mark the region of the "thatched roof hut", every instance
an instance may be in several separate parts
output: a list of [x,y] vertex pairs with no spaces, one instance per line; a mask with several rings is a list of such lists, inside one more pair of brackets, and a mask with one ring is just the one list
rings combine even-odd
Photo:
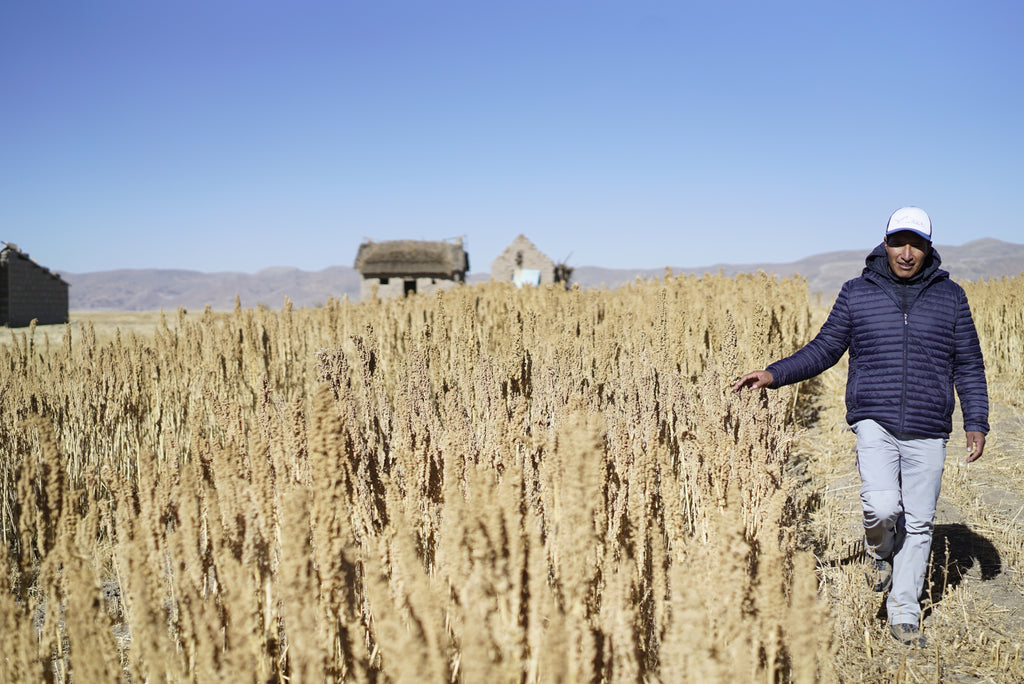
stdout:
[[354,266],[362,275],[360,295],[364,301],[374,297],[387,298],[419,293],[426,294],[454,287],[464,282],[469,266],[468,256],[463,247],[461,237],[452,242],[403,240],[379,242],[368,241],[359,246]]
[[402,240],[379,242],[367,241],[360,245],[355,261],[354,267],[366,278],[438,278],[463,281],[469,268],[469,257],[463,248],[461,238],[454,242]]

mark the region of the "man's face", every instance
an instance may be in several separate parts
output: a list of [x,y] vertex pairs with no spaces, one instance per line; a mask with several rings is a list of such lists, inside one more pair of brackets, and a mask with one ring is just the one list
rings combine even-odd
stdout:
[[890,269],[898,277],[902,279],[909,279],[918,273],[923,266],[931,246],[930,242],[913,232],[904,230],[887,236],[885,240],[885,245]]

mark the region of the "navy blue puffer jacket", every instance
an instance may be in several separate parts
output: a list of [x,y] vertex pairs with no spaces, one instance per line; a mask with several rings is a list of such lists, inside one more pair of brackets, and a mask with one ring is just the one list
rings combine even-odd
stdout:
[[811,378],[837,363],[848,349],[850,354],[846,399],[848,424],[871,418],[896,435],[921,437],[949,437],[955,390],[960,399],[966,431],[988,432],[988,397],[983,358],[966,294],[939,266],[942,260],[933,248],[919,274],[905,281],[890,273],[883,243],[867,257],[862,276],[845,282],[824,325],[812,341],[792,355],[767,367],[774,379],[772,387],[778,387]]

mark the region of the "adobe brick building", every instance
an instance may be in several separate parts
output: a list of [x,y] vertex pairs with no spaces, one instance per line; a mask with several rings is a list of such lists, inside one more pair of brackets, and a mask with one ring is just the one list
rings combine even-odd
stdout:
[[14,244],[5,242],[0,254],[0,325],[11,327],[27,327],[34,318],[41,325],[66,323],[69,319],[69,284],[56,274],[38,264]]
[[491,264],[491,280],[512,282],[519,286],[526,285],[539,285],[555,283],[564,283],[567,287],[573,269],[564,264],[557,264],[543,253],[524,235],[520,234],[513,241]]
[[380,242],[368,241],[360,245],[354,266],[362,275],[360,298],[363,302],[372,299],[374,291],[379,298],[399,297],[416,293],[431,293],[439,289],[451,288],[465,281],[465,276],[469,268],[468,255],[463,248],[462,241],[459,237],[454,242],[401,240]]

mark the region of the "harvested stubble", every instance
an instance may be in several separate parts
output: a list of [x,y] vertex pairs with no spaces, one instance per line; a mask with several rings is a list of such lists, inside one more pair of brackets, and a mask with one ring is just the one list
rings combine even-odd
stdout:
[[[6,378],[0,392],[3,566],[13,591],[0,595],[5,650],[0,672],[7,680],[109,681],[124,675],[138,681],[463,681],[810,681],[831,679],[831,627],[817,596],[814,558],[794,543],[792,481],[788,478],[793,392],[732,394],[727,389],[738,373],[791,351],[808,339],[809,305],[805,282],[764,277],[667,276],[606,292],[481,285],[420,297],[355,305],[334,300],[319,309],[245,310],[162,321],[151,337],[132,333],[101,344],[87,327],[73,347],[22,333],[0,351]],[[101,586],[117,587],[119,601],[104,602]]]

